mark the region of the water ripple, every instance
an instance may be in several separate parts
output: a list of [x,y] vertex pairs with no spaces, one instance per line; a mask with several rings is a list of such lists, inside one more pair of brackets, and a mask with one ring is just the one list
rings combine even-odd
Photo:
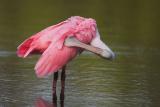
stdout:
[[15,55],[16,52],[12,51],[8,51],[0,50],[0,57],[6,57],[10,56]]

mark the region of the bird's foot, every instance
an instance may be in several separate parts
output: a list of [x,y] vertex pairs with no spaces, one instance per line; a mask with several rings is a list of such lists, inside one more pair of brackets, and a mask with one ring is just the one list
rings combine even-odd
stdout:
[[60,95],[60,101],[64,101],[64,92],[63,95],[61,92]]
[[53,101],[57,101],[57,95],[55,94],[53,94]]

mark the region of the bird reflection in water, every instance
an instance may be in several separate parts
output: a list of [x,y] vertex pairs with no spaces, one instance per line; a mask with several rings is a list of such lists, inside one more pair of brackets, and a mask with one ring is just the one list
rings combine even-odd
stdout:
[[[57,101],[53,100],[52,102],[46,101],[46,100],[42,98],[38,98],[35,103],[35,107],[57,107]],[[60,107],[64,107],[64,101],[60,101]]]

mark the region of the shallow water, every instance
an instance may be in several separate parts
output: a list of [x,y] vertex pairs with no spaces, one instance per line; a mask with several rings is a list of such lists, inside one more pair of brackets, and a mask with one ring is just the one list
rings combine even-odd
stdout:
[[[34,56],[27,59],[21,59],[16,56],[16,48],[24,39],[33,34],[50,25],[54,24],[74,15],[78,15],[95,18],[97,22],[102,38],[116,54],[117,58],[113,61],[107,61],[87,52],[85,52],[70,63],[68,64],[67,71],[66,85],[64,107],[158,107],[160,104],[159,100],[160,98],[160,61],[159,22],[159,10],[158,2],[148,0],[134,1],[130,2],[126,0],[122,1],[98,0],[67,1],[63,0],[55,1],[48,0],[44,1],[33,1],[29,0],[25,1],[16,0],[12,1],[8,0],[4,1],[0,0],[0,68],[0,107],[26,107],[30,106],[37,107],[41,104],[48,106],[53,106],[52,101],[51,90],[52,76],[46,78],[40,79],[36,77],[33,68],[39,56]],[[57,93],[59,96],[60,90],[60,81],[58,81]],[[56,106],[60,106],[59,98]]]

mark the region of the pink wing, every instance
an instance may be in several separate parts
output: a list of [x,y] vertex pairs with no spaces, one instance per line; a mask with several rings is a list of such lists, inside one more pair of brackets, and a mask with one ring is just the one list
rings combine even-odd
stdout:
[[[17,51],[17,55],[20,57],[26,57],[30,54],[35,52],[38,53],[43,53],[44,50],[45,52],[45,50],[49,45],[51,43],[51,39],[49,39],[53,37],[56,30],[55,29],[61,28],[59,27],[67,22],[68,21],[64,21],[62,22],[52,26],[48,27],[45,29],[34,35],[27,39],[22,43],[18,46]],[[56,38],[59,39],[56,37],[54,37],[56,41]]]
[[[55,72],[59,69],[61,68],[72,59],[77,55],[77,49],[75,48],[71,48],[64,46],[63,45],[62,49],[58,49],[57,47],[58,46],[52,43],[46,50],[42,55],[35,67],[36,73],[38,77],[41,77],[46,76],[53,73],[54,72]],[[61,42],[60,40],[59,42]],[[57,44],[59,44],[58,42]]]

